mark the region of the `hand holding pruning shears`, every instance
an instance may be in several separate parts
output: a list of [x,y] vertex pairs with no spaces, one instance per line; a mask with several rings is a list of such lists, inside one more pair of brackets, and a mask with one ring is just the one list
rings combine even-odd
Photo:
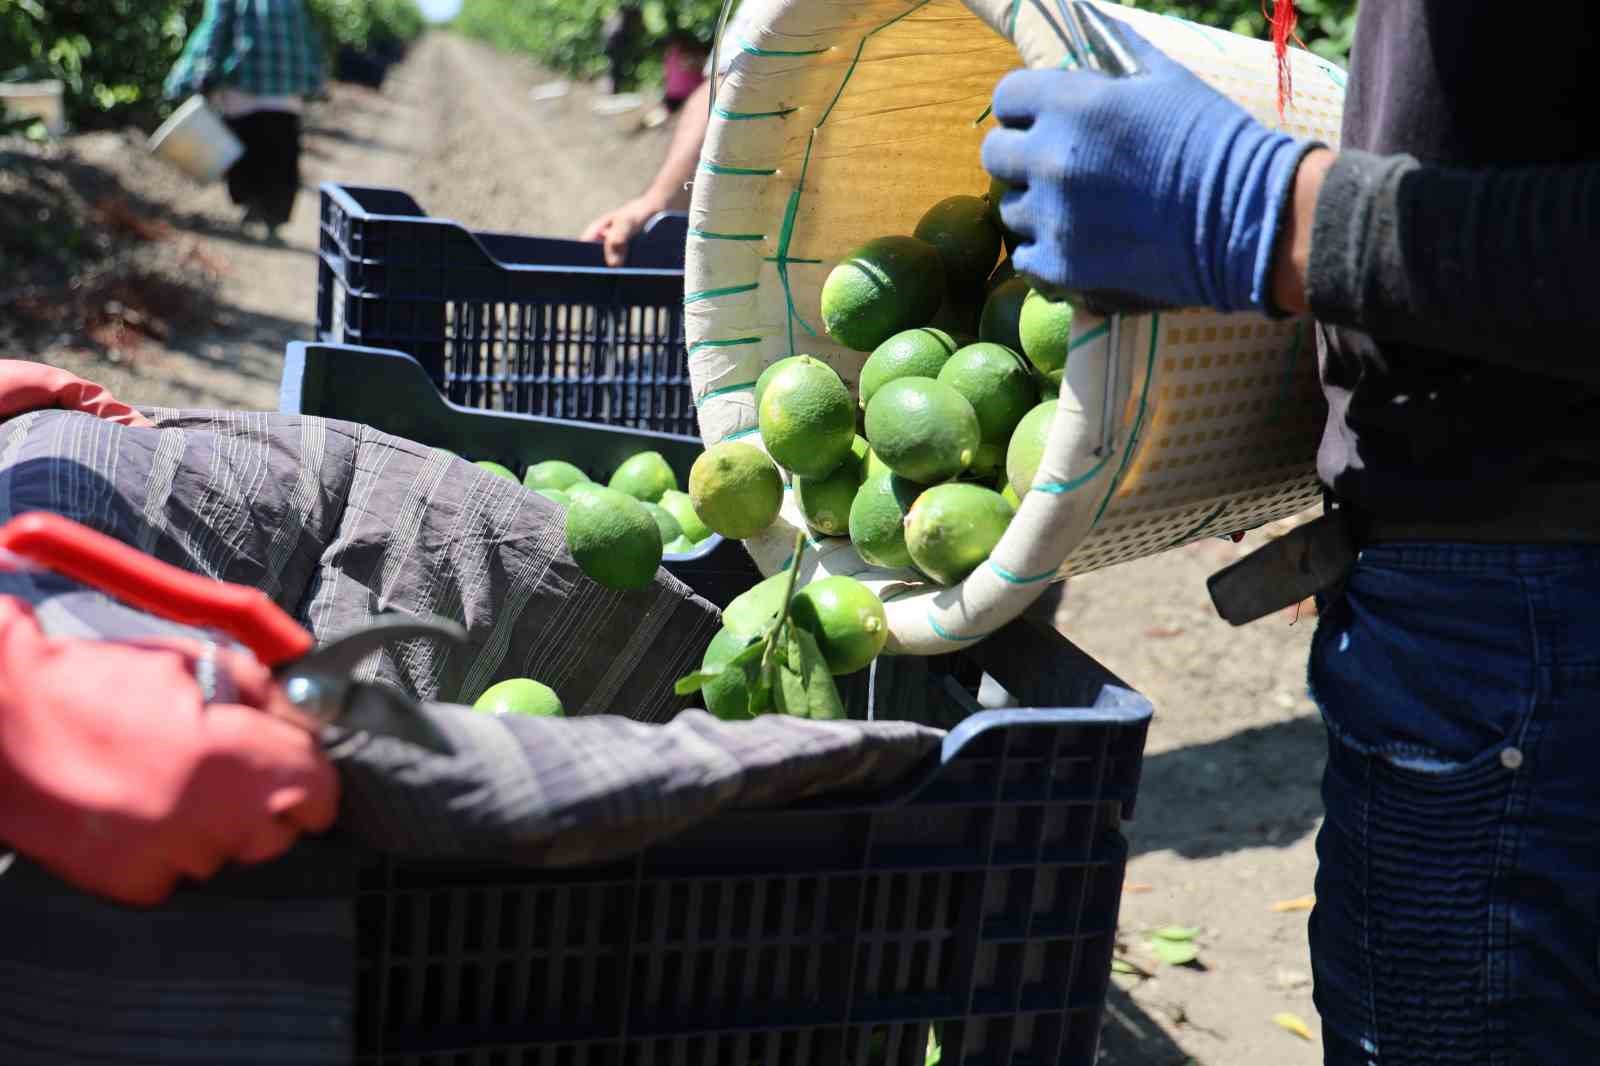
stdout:
[[[259,592],[186,573],[59,516],[35,512],[0,527],[0,564],[51,570],[102,589],[125,602],[173,620],[223,631],[246,645],[253,654],[198,641],[113,642],[48,636],[22,600],[0,596],[0,840],[76,886],[130,904],[154,904],[164,899],[183,878],[207,878],[228,862],[260,862],[283,854],[302,833],[328,829],[338,812],[339,782],[317,739],[324,724],[345,724],[358,687],[347,682],[350,669],[388,638],[425,635],[460,639],[458,626],[413,620],[389,621],[313,652],[311,636]],[[399,696],[362,702],[372,725],[437,749],[444,741]]]

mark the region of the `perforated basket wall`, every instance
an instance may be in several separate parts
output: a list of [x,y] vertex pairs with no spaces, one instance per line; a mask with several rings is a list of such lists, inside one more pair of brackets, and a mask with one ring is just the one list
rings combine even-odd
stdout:
[[[979,158],[993,86],[1008,70],[1073,62],[1046,6],[1015,0],[870,0],[744,0],[724,46],[711,124],[694,190],[685,275],[686,340],[702,436],[709,443],[739,438],[759,446],[752,386],[762,367],[789,354],[808,353],[828,361],[853,388],[865,356],[834,343],[821,329],[817,297],[828,270],[852,248],[873,236],[910,232],[924,210],[946,196],[988,190]],[[862,577],[884,597],[889,610],[892,650],[934,653],[980,638],[1016,615],[1053,579],[1152,554],[1201,537],[1244,529],[1303,510],[1319,496],[1312,462],[1323,417],[1310,324],[1244,315],[1184,312],[1103,320],[1078,314],[1057,418],[1035,484],[989,563],[953,589],[929,589],[914,574],[870,569],[841,538],[817,543],[807,567]],[[1268,123],[1277,124],[1275,61],[1270,44],[1113,4],[1097,3]],[[1308,52],[1291,51],[1295,95],[1282,123],[1288,131],[1336,145],[1343,97],[1343,72]],[[801,519],[791,500],[774,528],[746,543],[759,566],[769,574],[787,562]]]

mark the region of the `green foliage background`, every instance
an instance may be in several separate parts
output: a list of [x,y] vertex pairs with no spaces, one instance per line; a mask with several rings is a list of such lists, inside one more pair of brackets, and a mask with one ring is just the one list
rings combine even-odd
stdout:
[[[161,84],[203,11],[203,0],[0,0],[0,78],[56,78],[64,81],[69,121],[81,127],[130,122],[149,127],[171,106],[161,99]],[[413,0],[307,0],[330,51],[346,44],[362,52],[396,50],[421,32],[424,21]]]
[[[605,70],[601,36],[604,20],[617,5],[617,0],[466,0],[454,24],[458,29],[504,49],[528,53],[556,71],[591,77]],[[658,55],[667,33],[674,28],[688,29],[709,45],[721,5],[719,0],[649,0],[641,5],[646,31],[640,46],[644,56]],[[1356,0],[1297,0],[1300,38],[1313,50],[1341,62],[1347,56],[1354,27]],[[1266,23],[1259,0],[1209,0],[1205,2],[1174,3],[1161,0],[1121,0],[1131,6],[1160,11],[1253,36],[1265,37]]]
[[[618,6],[616,0],[465,0],[453,27],[507,50],[527,53],[554,70],[580,76],[595,76],[606,69],[601,30],[608,15]],[[635,46],[647,77],[658,68],[659,54],[668,34],[677,28],[690,31],[709,47],[721,7],[721,0],[645,0],[640,5],[645,32]]]

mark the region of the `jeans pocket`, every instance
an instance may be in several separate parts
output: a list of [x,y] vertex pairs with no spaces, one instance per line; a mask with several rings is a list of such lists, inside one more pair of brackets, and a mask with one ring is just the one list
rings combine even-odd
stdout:
[[1309,661],[1308,685],[1328,727],[1356,750],[1383,755],[1397,766],[1427,773],[1460,769],[1480,757],[1493,758],[1505,745],[1518,743],[1537,698],[1534,642],[1521,583],[1505,579],[1467,581],[1450,576],[1421,575],[1359,567],[1345,592],[1320,618]]
[[1461,763],[1412,752],[1373,751],[1330,732],[1330,756],[1324,784],[1327,818],[1319,842],[1318,913],[1312,929],[1319,1002],[1329,1028],[1347,1037],[1352,1054],[1328,1061],[1397,1066],[1482,1066],[1504,1061],[1506,1047],[1496,1008],[1504,999],[1506,963],[1496,882],[1502,871],[1504,818],[1516,777],[1503,763],[1498,748]]

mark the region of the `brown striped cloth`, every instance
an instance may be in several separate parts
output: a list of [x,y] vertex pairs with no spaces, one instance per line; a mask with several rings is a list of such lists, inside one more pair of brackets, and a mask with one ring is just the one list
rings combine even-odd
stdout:
[[[156,428],[125,427],[74,412],[48,409],[0,421],[0,522],[33,509],[63,514],[189,570],[262,589],[322,640],[395,610],[456,619],[470,636],[461,650],[412,641],[373,657],[358,676],[409,692],[451,744],[453,755],[429,752],[393,737],[329,732],[329,752],[340,772],[344,798],[337,832],[265,867],[231,871],[148,912],[113,906],[65,887],[19,858],[0,857],[0,1061],[7,1063],[348,1064],[351,1052],[355,861],[370,850],[417,860],[490,860],[538,866],[585,865],[639,852],[726,810],[785,804],[818,794],[878,789],[905,775],[937,747],[941,733],[904,722],[815,722],[774,716],[733,724],[681,706],[671,682],[694,667],[719,623],[716,610],[662,570],[648,589],[614,593],[587,580],[564,549],[560,511],[546,499],[450,455],[353,424],[310,417],[256,413],[149,411]],[[0,594],[22,596],[53,634],[119,639],[186,631],[49,574],[0,572]],[[536,676],[559,691],[573,718],[541,719],[481,715],[459,705],[506,676]]]

